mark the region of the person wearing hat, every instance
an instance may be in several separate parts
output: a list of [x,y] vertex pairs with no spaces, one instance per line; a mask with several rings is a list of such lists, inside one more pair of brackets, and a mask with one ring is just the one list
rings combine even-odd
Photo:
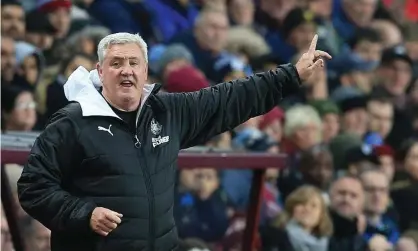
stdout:
[[347,152],[345,156],[345,166],[347,173],[351,175],[356,176],[360,174],[364,171],[376,169],[380,166],[380,161],[376,151],[370,146],[366,145],[360,145],[362,146],[357,146],[350,148]]
[[36,6],[39,11],[46,14],[49,19],[51,23],[58,30],[55,34],[55,38],[61,39],[65,38],[68,34],[70,28],[71,22],[70,12],[72,5],[71,0],[38,0]]
[[336,136],[337,136],[340,130],[340,110],[337,105],[333,101],[329,100],[314,100],[309,103],[317,111],[320,116],[322,120],[323,130],[323,142],[328,142]]
[[25,40],[30,43],[34,45],[41,50],[45,50],[50,49],[52,45],[54,40],[54,36],[57,30],[52,24],[46,15],[37,10],[32,10],[31,12],[27,13],[26,18],[26,29]]
[[[276,54],[282,56],[283,60],[290,61],[293,56],[303,51],[308,47],[310,42],[310,38],[315,34],[317,28],[316,23],[316,17],[314,13],[308,10],[300,8],[295,8],[289,12],[283,21],[283,24],[281,30],[283,47],[280,51],[276,51]],[[276,50],[278,49],[274,47],[281,47],[279,46],[274,46],[272,49]]]
[[405,98],[404,98],[406,91],[412,80],[412,70],[413,62],[407,52],[406,48],[402,45],[398,45],[384,50],[382,55],[381,62],[377,72],[376,76],[378,76],[378,83],[384,91],[394,98],[396,103],[399,108],[403,107],[405,103]]
[[152,66],[152,68],[161,80],[165,81],[167,77],[170,72],[176,70],[185,66],[193,65],[194,61],[193,55],[191,53],[184,45],[180,44],[173,44],[163,49],[163,50],[159,58]]
[[366,109],[367,101],[367,96],[363,95],[359,90],[353,87],[346,86],[337,89],[333,92],[331,96],[333,101],[337,103],[341,111],[341,126],[343,131],[353,133],[363,138],[367,131],[368,127],[368,118]]

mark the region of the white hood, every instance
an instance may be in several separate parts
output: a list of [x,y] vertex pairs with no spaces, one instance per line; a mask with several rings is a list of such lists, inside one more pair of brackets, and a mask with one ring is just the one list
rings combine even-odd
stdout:
[[[115,117],[121,119],[116,114],[111,108],[103,97],[97,90],[102,86],[97,70],[87,71],[84,67],[80,66],[70,75],[67,81],[64,85],[64,90],[66,98],[70,101],[75,101],[79,103],[82,109],[83,116],[108,116]],[[153,84],[146,84],[143,91],[140,109],[138,111],[137,118],[138,120],[139,113],[143,106],[146,100],[151,93],[155,85]]]

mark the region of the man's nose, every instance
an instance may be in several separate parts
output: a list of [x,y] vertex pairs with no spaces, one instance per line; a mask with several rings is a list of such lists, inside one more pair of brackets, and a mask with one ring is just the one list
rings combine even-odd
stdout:
[[133,72],[132,67],[131,67],[128,65],[122,67],[121,75],[125,76],[129,76],[133,75]]

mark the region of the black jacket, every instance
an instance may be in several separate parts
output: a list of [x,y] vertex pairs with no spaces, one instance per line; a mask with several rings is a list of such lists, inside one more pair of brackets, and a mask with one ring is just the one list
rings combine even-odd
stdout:
[[[147,85],[144,92],[148,97],[139,112],[136,135],[130,132],[126,123],[117,117],[93,85],[91,75],[83,68],[74,72],[65,86],[68,99],[72,102],[53,116],[49,124],[36,141],[18,183],[18,192],[21,205],[30,215],[52,230],[52,251],[117,250],[129,251],[150,250],[167,251],[176,249],[178,237],[173,217],[173,207],[176,164],[179,150],[203,143],[212,137],[237,126],[252,117],[268,112],[286,95],[298,90],[300,81],[295,68],[291,65],[284,65],[273,71],[255,75],[248,78],[218,85],[197,92],[176,94],[158,93],[158,88],[153,85]],[[106,237],[101,237],[92,232],[89,226],[89,220],[93,209],[98,206],[104,207],[123,214],[122,223]]]

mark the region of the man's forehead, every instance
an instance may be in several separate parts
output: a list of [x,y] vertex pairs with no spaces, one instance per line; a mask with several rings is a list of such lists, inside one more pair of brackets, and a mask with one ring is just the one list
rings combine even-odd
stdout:
[[128,44],[115,44],[109,45],[106,51],[106,57],[112,58],[125,59],[138,59],[143,58],[143,54],[141,49],[139,45],[132,43]]
[[354,191],[356,192],[361,191],[361,185],[360,181],[355,179],[349,178],[343,178],[341,179],[336,181],[334,185],[334,189],[340,191]]

